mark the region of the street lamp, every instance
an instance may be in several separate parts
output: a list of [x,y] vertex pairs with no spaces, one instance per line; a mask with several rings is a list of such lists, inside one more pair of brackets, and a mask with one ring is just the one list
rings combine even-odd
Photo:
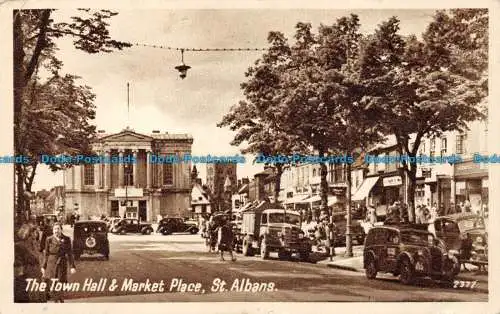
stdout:
[[184,79],[187,75],[187,69],[188,71],[191,67],[187,65],[185,65],[183,57],[184,51],[184,49],[181,49],[181,65],[175,67],[175,69],[179,71],[181,79]]

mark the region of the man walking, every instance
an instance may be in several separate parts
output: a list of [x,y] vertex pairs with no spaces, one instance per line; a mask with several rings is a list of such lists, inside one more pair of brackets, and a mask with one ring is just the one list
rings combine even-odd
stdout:
[[[43,278],[47,280],[57,280],[60,282],[68,282],[67,268],[69,263],[70,269],[70,273],[72,274],[76,273],[71,243],[71,239],[68,237],[62,234],[62,227],[59,223],[55,223],[53,227],[53,235],[49,236],[46,240],[43,264],[41,270]],[[63,303],[62,294],[52,292],[50,296],[57,303]]]

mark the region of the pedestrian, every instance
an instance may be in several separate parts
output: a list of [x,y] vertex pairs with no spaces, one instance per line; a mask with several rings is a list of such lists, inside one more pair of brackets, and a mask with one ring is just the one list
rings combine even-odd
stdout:
[[44,301],[37,292],[27,292],[27,283],[26,279],[31,278],[40,278],[40,263],[36,245],[36,227],[24,223],[14,235],[14,302],[18,303],[37,302]]
[[[50,281],[56,280],[60,282],[68,282],[68,277],[67,270],[69,265],[71,274],[76,273],[76,268],[74,262],[71,243],[71,239],[63,234],[62,233],[62,225],[55,223],[53,227],[53,235],[48,237],[46,240],[43,263],[41,268],[42,276],[46,281]],[[63,297],[61,292],[49,291],[49,298],[51,298],[57,303],[63,303]],[[50,282],[48,284],[50,287]]]
[[218,239],[217,243],[218,245],[218,249],[220,252],[220,260],[224,262],[224,251],[228,251],[231,257],[232,262],[236,260],[233,254],[233,247],[234,237],[231,224],[225,215],[222,218],[222,222],[220,227],[218,229]]

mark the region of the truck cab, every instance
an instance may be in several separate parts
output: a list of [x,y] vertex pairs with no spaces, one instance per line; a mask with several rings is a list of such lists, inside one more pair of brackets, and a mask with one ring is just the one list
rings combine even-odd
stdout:
[[257,206],[251,207],[242,213],[242,227],[241,227],[243,238],[242,248],[243,254],[249,256],[259,252],[262,259],[268,259],[271,252],[277,252],[280,259],[289,259],[293,253],[298,253],[302,260],[308,260],[311,249],[311,244],[308,238],[301,229],[301,218],[299,213],[281,208],[277,205],[266,202],[261,202]]

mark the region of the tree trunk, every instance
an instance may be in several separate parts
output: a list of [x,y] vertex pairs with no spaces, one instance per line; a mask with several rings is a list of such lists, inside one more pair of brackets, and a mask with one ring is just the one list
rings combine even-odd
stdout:
[[[321,173],[320,193],[321,201],[320,210],[324,212],[325,210],[328,215],[328,189],[327,174],[328,172],[327,167],[325,163],[320,163]],[[322,157],[324,156],[324,152],[321,148],[319,151],[319,156]]]
[[274,204],[278,204],[279,203],[278,201],[280,189],[281,180],[281,176],[283,172],[283,165],[278,163],[277,165],[276,163],[276,172],[274,184]]
[[407,192],[408,212],[408,218],[411,223],[415,222],[415,199],[416,177],[416,164],[410,164],[409,166],[410,168],[408,172],[407,170],[408,180]]
[[351,184],[352,180],[351,173],[351,164],[347,162],[347,172],[346,176],[347,180],[346,195],[347,202],[346,207],[347,214],[346,221],[346,251],[345,256],[350,257],[354,256],[353,255],[352,244],[351,223],[352,219],[351,214]]
[[16,173],[17,181],[17,186],[16,191],[17,189],[16,216],[16,225],[20,225],[25,222],[24,211],[25,207],[24,194],[24,181],[25,177],[23,173],[22,165],[20,164],[15,164]]

